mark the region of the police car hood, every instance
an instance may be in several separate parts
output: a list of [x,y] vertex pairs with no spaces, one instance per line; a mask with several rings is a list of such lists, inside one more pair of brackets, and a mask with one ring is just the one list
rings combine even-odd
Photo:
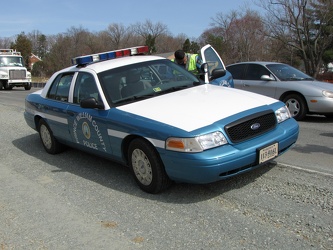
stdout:
[[249,92],[231,88],[217,86],[209,84],[199,86],[159,96],[145,100],[117,107],[117,109],[147,118],[173,126],[186,131],[191,131],[211,124],[222,119],[240,112],[257,107],[271,104],[278,101],[275,99]]

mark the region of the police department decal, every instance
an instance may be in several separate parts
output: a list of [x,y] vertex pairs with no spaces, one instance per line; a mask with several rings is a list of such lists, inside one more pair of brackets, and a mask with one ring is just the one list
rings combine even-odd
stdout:
[[84,135],[87,139],[90,139],[91,134],[90,133],[90,128],[87,122],[83,122],[82,125],[82,131]]
[[[101,149],[106,152],[107,151],[105,142],[104,141],[102,134],[97,123],[89,113],[84,112],[82,113],[78,113],[78,114],[75,118],[73,124],[73,133],[76,143],[84,145],[86,147],[97,150],[101,150]],[[78,130],[78,129],[81,123],[81,131]]]

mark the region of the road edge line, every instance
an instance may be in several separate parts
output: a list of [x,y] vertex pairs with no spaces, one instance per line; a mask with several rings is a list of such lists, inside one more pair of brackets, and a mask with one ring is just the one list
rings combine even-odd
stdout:
[[319,174],[324,175],[330,177],[332,177],[333,179],[333,174],[331,174],[327,173],[314,170],[306,169],[304,169],[304,168],[291,165],[277,162],[277,164],[282,166],[285,167],[289,167],[294,169],[301,170],[306,172]]

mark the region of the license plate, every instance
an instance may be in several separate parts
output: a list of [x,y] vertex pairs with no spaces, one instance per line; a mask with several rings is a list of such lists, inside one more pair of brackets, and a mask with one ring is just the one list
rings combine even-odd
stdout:
[[270,145],[264,148],[260,149],[259,154],[259,164],[263,163],[271,159],[275,158],[278,154],[278,143],[276,143],[271,145]]

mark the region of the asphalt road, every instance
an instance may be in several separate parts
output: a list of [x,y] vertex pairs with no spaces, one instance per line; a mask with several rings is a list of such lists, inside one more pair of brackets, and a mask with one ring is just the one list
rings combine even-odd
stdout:
[[106,160],[71,149],[57,155],[50,155],[45,152],[36,132],[27,127],[23,118],[24,97],[29,91],[14,89],[10,91],[0,91],[0,139],[0,249],[177,249],[333,249],[333,224],[332,125],[333,121],[322,117],[311,117],[300,123],[301,131],[300,137],[295,147],[272,163],[249,173],[228,180],[206,185],[175,184],[164,193],[157,195],[147,194],[138,189],[127,168]]
[[316,171],[327,174],[333,177],[333,119],[329,119],[323,116],[317,116],[307,116],[305,120],[299,122],[300,128],[300,133],[299,138],[296,144],[293,149],[288,152],[275,160],[280,163],[288,165],[297,167],[311,171]]

